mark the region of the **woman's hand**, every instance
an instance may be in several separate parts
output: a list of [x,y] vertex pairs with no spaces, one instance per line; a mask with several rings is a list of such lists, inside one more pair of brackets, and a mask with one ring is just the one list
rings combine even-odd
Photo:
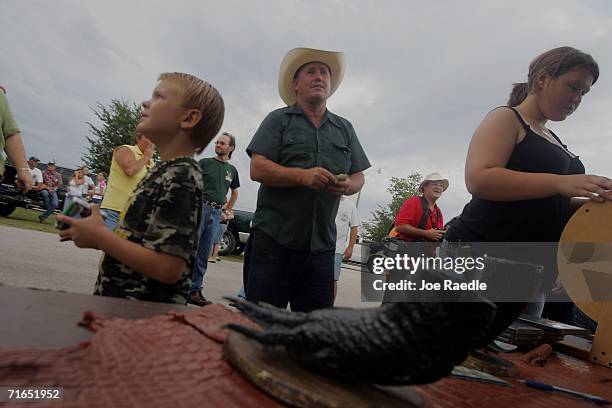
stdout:
[[612,200],[612,180],[606,177],[594,175],[563,175],[558,177],[558,184],[557,189],[560,194],[567,197],[585,197],[597,202],[603,202],[606,200]]
[[423,235],[423,237],[430,241],[437,241],[441,240],[444,236],[445,232],[444,230],[434,229],[430,229],[428,230],[424,230]]

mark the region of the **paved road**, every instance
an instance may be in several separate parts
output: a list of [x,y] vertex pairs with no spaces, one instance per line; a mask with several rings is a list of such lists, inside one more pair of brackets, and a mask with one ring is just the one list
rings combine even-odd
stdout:
[[[97,266],[102,252],[89,249],[79,249],[70,242],[60,242],[57,235],[48,233],[4,226],[0,226],[0,283],[13,286],[41,288],[88,294],[92,293],[97,274]],[[205,296],[212,301],[227,303],[221,297],[236,294],[242,284],[242,263],[226,260],[210,265],[205,278]],[[356,269],[343,268],[340,280],[336,306],[357,307],[372,307],[374,303],[361,303],[360,298],[360,272]]]

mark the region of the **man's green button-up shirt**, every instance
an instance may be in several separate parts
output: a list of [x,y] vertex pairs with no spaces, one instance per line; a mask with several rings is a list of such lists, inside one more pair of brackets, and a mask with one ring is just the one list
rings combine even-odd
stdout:
[[[369,168],[370,164],[350,122],[339,116],[327,111],[319,129],[315,127],[297,104],[273,111],[266,117],[253,137],[247,149],[249,156],[255,153],[286,167],[310,168],[323,167],[335,175],[357,173]],[[339,195],[317,191],[304,187],[274,188],[262,184],[259,190],[256,211],[253,220],[253,228],[261,230],[287,248],[316,252],[334,249],[336,236],[335,219],[339,203]]]

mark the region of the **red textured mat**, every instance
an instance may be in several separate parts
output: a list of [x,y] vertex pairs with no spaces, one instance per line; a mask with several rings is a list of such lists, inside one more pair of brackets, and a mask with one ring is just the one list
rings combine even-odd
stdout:
[[[228,333],[223,325],[233,322],[249,325],[250,321],[220,305],[211,305],[204,308],[184,313],[171,312],[151,318],[134,320],[99,317],[87,312],[83,323],[96,332],[90,341],[58,350],[0,350],[0,385],[26,387],[45,386],[64,387],[63,406],[74,407],[239,407],[275,407],[280,405],[248,382],[222,358],[222,345]],[[2,406],[36,407],[54,405],[47,401],[39,403],[16,403]]]
[[502,379],[512,383],[513,387],[508,387],[450,378],[446,378],[430,385],[415,387],[426,401],[426,406],[430,408],[478,407],[514,408],[519,407],[547,408],[552,407],[559,408],[580,407],[591,408],[599,406],[591,402],[584,401],[579,398],[556,392],[549,392],[530,388],[520,383],[516,379],[529,379],[578,391],[589,393],[612,401],[612,369],[581,360],[562,354],[553,352],[546,360],[545,365],[541,367],[528,365],[523,359],[524,353],[516,353],[500,354],[499,356],[514,363],[517,368],[517,378],[515,379],[504,377]]
[[[281,405],[247,381],[222,358],[222,346],[229,332],[221,327],[232,322],[248,325],[250,321],[220,305],[211,305],[204,308],[180,313],[172,312],[146,319],[101,318],[87,312],[83,323],[96,332],[91,340],[75,346],[58,349],[46,349],[0,350],[0,386],[30,387],[43,386],[64,387],[63,406],[76,407],[272,407]],[[531,389],[511,379],[504,378],[515,386],[509,387],[447,378],[430,385],[411,387],[420,393],[430,408],[471,407],[593,407],[597,405],[570,396]],[[500,354],[517,365],[519,378],[535,380],[597,395],[612,400],[612,369],[607,368],[554,352],[543,367],[531,366],[521,360],[523,353]],[[19,407],[51,407],[60,405],[46,401],[39,403],[17,403],[0,405]]]

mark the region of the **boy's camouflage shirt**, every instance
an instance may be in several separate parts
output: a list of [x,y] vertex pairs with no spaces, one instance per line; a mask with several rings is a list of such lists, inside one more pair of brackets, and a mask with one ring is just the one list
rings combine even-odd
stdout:
[[148,175],[138,184],[115,231],[116,234],[152,250],[180,257],[186,261],[185,270],[176,284],[164,284],[135,271],[109,255],[104,255],[100,267],[94,294],[108,296],[159,302],[186,304],[191,284],[191,274],[197,248],[198,227],[201,216],[203,188],[200,170],[197,162],[190,158],[178,158],[173,160],[159,163],[149,171]]

